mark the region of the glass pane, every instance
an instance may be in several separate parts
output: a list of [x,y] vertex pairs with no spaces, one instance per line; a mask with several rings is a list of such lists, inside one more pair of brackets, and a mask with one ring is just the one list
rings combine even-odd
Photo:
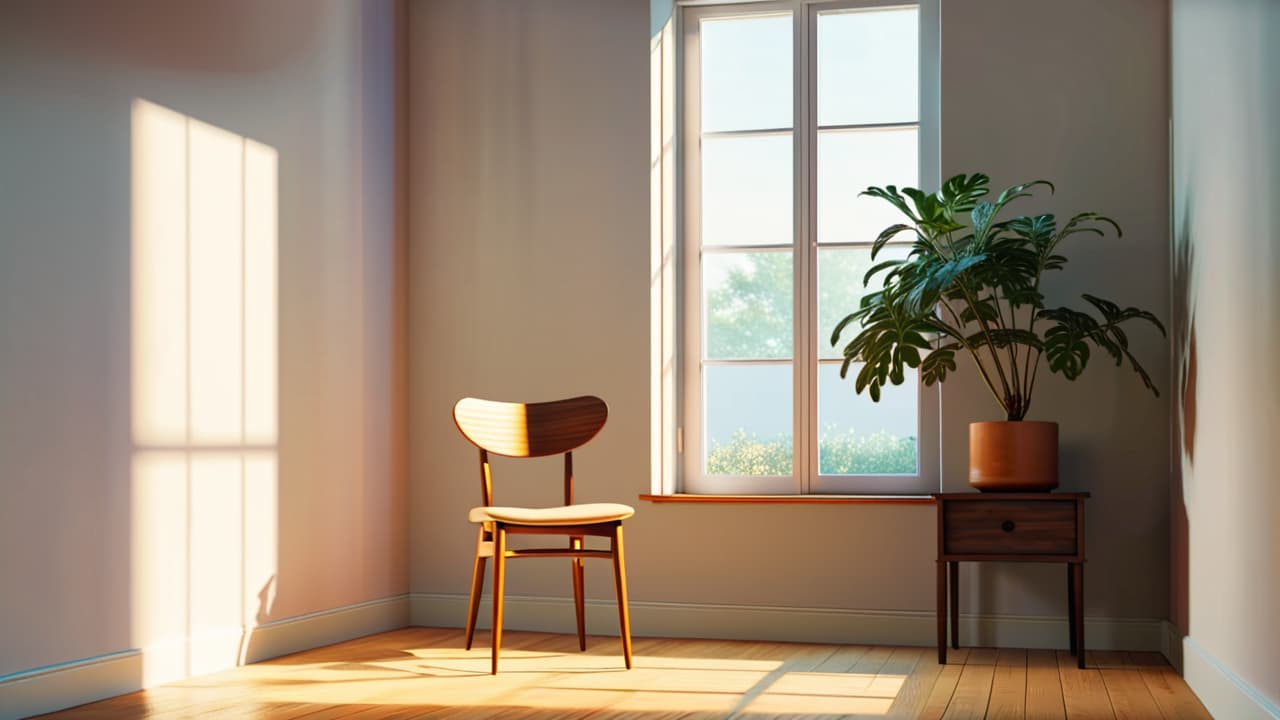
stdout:
[[819,125],[834,125],[917,122],[918,118],[918,11],[914,8],[819,13],[817,55],[818,92],[817,99]]
[[708,19],[701,22],[701,119],[703,132],[734,130],[791,128],[792,124],[793,94],[792,89],[793,26],[791,14],[737,18]]
[[793,353],[793,259],[791,251],[746,253],[708,253],[704,255],[702,281],[706,319],[706,358],[711,359],[788,359]]
[[711,137],[704,140],[702,146],[702,245],[735,245],[790,244],[793,237],[793,199],[792,136],[784,135]]
[[889,203],[881,199],[858,195],[870,186],[895,185],[899,187],[918,187],[918,158],[917,129],[909,129],[819,131],[817,152],[818,168],[817,208],[819,242],[873,242],[881,231],[892,224],[904,222],[908,219]]
[[819,449],[819,473],[829,475],[878,474],[913,474],[917,473],[918,391],[917,372],[908,368],[903,385],[885,387],[877,404],[867,393],[855,394],[853,380],[861,366],[857,364],[850,366],[848,378],[840,379],[838,364],[819,365],[818,393]]
[[886,270],[874,276],[869,287],[864,287],[863,280],[867,272],[873,265],[886,260],[906,258],[911,248],[904,245],[890,245],[882,249],[873,264],[869,248],[825,248],[818,251],[818,309],[817,348],[821,358],[843,358],[843,347],[859,333],[861,324],[851,324],[843,329],[839,341],[834,347],[831,343],[831,334],[840,321],[858,308],[864,294],[883,288]]
[[793,471],[792,367],[788,364],[712,366],[704,367],[705,396],[704,413],[705,432],[704,458],[706,475],[791,475]]

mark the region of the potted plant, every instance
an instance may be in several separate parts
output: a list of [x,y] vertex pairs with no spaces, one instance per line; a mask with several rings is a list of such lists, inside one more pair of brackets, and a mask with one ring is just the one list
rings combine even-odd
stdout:
[[872,246],[872,261],[891,239],[904,232],[915,235],[908,258],[876,262],[864,277],[864,285],[883,272],[883,288],[864,295],[859,308],[836,325],[831,340],[834,347],[847,327],[858,331],[843,349],[842,378],[856,362],[862,364],[855,377],[855,392],[867,391],[877,402],[885,383],[903,384],[906,368],[916,368],[926,385],[942,382],[957,367],[956,354],[968,355],[1005,416],[1005,422],[977,422],[970,425],[970,483],[981,490],[1048,490],[1057,486],[1057,423],[1026,421],[1041,364],[1072,381],[1082,373],[1091,356],[1091,346],[1102,350],[1119,365],[1127,361],[1147,388],[1158,396],[1157,387],[1132,353],[1123,325],[1132,320],[1150,322],[1164,335],[1164,327],[1152,313],[1086,294],[1082,297],[1097,315],[1067,307],[1046,307],[1041,288],[1042,275],[1066,265],[1058,247],[1069,237],[1084,233],[1102,236],[1109,227],[1121,236],[1121,228],[1111,218],[1092,212],[1077,213],[1059,228],[1053,214],[1026,215],[1000,220],[1002,210],[1037,186],[1055,187],[1043,180],[1012,186],[988,202],[988,176],[977,174],[953,176],[931,195],[914,188],[870,187],[863,193],[892,203],[909,221],[882,230]]

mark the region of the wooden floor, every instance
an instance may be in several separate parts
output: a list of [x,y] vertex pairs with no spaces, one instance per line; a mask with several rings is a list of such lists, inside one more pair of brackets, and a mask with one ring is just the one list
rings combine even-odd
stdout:
[[139,692],[44,716],[51,719],[204,717],[342,719],[391,718],[629,718],[640,720],[667,718],[1118,718],[1195,720],[1210,717],[1176,672],[1155,653],[1089,652],[1085,671],[1067,653],[1043,650],[965,649],[950,652],[949,665],[939,666],[932,648],[829,645],[636,638],[634,670],[624,670],[617,638],[591,637],[583,654],[572,636],[517,632],[504,633],[501,674],[489,675],[488,634],[478,631],[476,649],[465,651],[460,630],[406,628]]

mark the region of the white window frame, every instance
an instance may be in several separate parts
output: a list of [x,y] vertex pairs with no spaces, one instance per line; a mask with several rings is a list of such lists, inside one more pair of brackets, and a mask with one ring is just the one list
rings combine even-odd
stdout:
[[[676,36],[681,39],[677,62],[680,151],[678,193],[682,206],[679,243],[680,327],[677,439],[680,492],[702,494],[816,494],[919,495],[940,490],[940,394],[938,386],[918,386],[917,473],[908,475],[819,475],[818,470],[817,386],[818,366],[842,361],[818,359],[818,342],[826,342],[830,328],[817,328],[817,209],[816,38],[818,14],[829,11],[907,7],[919,9],[919,108],[917,121],[919,148],[918,186],[933,191],[940,185],[939,150],[939,51],[938,0],[751,0],[728,5],[689,1],[677,13]],[[791,132],[793,139],[793,243],[785,245],[717,247],[717,251],[737,252],[792,248],[794,273],[793,318],[795,325],[793,355],[793,470],[790,476],[704,476],[703,471],[703,303],[700,275],[702,249],[700,235],[701,146],[699,29],[703,19],[791,13],[793,20],[793,115]],[[824,242],[822,248],[867,247],[869,242]]]

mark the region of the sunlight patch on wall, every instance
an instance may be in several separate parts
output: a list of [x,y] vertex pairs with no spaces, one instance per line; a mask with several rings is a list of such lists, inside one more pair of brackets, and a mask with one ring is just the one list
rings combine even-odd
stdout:
[[233,666],[245,657],[250,628],[268,619],[274,596],[277,565],[277,155],[272,148],[150,102],[137,99],[132,109],[133,314],[132,318],[133,468],[133,644],[143,649],[145,686]]

